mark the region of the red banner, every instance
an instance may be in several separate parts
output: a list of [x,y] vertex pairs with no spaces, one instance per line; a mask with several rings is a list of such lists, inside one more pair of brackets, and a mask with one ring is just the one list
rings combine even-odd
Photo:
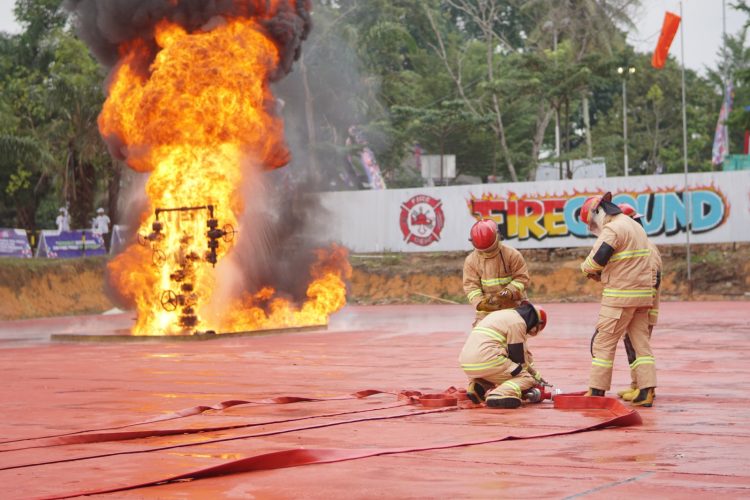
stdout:
[[671,12],[666,12],[660,36],[652,58],[652,66],[657,69],[662,69],[667,59],[670,47],[675,36],[681,20],[681,17]]

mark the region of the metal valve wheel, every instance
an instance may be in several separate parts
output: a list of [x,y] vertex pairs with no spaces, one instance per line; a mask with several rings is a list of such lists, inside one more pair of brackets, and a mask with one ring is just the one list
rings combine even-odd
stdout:
[[222,229],[223,229],[224,234],[223,238],[225,242],[231,242],[234,238],[234,234],[235,236],[236,232],[231,224],[225,224]]
[[155,249],[152,254],[152,260],[153,264],[159,267],[163,266],[166,262],[167,258],[165,253],[161,250],[157,249]]
[[177,310],[178,304],[177,295],[171,290],[165,290],[161,296],[161,302],[162,308],[166,311],[171,312]]

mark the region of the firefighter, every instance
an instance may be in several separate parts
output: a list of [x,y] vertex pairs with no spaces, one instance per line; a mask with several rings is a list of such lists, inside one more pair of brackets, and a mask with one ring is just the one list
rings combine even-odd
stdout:
[[636,406],[652,406],[656,379],[655,361],[651,351],[648,335],[648,313],[652,306],[654,294],[652,276],[651,251],[645,231],[639,224],[626,215],[611,200],[613,196],[609,192],[602,196],[592,196],[585,201],[580,212],[580,219],[597,238],[590,253],[581,265],[581,269],[587,277],[599,281],[604,285],[598,322],[591,344],[592,362],[589,379],[589,396],[603,396],[611,385],[612,370],[617,343],[627,330],[636,356],[630,367],[635,371],[639,391],[631,403]]
[[[654,302],[648,313],[648,336],[650,341],[652,335],[653,329],[658,320],[659,299],[662,268],[662,259],[658,247],[649,240],[650,256],[653,274],[654,292]],[[631,401],[639,394],[635,371],[631,369],[631,384],[629,388],[618,391],[618,396],[627,401]],[[631,205],[627,203],[617,204],[623,213],[642,225],[642,215]],[[628,334],[623,338],[628,359],[630,364],[634,363],[636,356]]]
[[538,383],[546,383],[535,366],[526,344],[528,337],[536,335],[543,330],[547,322],[547,315],[543,309],[528,302],[523,302],[519,307],[491,312],[472,329],[459,356],[459,363],[469,378],[467,396],[475,403],[485,402],[489,408],[516,408],[520,406],[523,392],[529,389]]
[[470,240],[475,249],[465,258],[463,270],[463,287],[469,301],[476,310],[474,326],[490,312],[515,307],[527,298],[526,290],[530,282],[527,265],[523,257],[519,251],[502,243],[499,236],[497,224],[491,220],[480,220],[473,225],[470,231]]

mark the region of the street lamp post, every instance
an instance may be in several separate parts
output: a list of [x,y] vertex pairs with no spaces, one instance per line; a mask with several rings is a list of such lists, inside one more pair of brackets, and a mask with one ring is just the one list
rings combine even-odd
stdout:
[[623,128],[624,150],[624,174],[627,178],[629,174],[628,141],[627,120],[627,86],[626,84],[628,75],[635,74],[636,68],[631,66],[625,67],[620,66],[617,70],[622,77],[622,89],[623,111]]

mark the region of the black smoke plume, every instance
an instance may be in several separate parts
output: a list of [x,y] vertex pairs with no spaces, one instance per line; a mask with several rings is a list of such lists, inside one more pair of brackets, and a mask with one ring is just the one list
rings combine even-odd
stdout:
[[[191,33],[208,29],[216,17],[256,19],[279,49],[280,61],[275,73],[270,75],[271,81],[278,81],[291,71],[293,62],[300,57],[303,41],[308,37],[311,27],[311,0],[66,0],[64,5],[71,12],[79,35],[102,65],[111,68],[118,63],[123,45],[134,40],[143,40],[151,49],[152,60],[158,50],[154,37],[156,24],[165,19],[181,26]],[[249,209],[240,217],[251,230],[240,232],[232,259],[236,265],[227,267],[239,276],[239,287],[253,293],[265,286],[272,286],[286,297],[298,302],[303,301],[309,280],[309,267],[316,261],[315,249],[327,244],[321,240],[325,224],[325,212],[302,178],[290,181],[290,172],[270,171],[253,180],[266,187],[263,206]],[[130,220],[122,220],[134,231],[139,225],[138,219],[148,203],[142,199],[144,176],[138,176],[139,181],[133,185],[126,196]],[[112,288],[108,295],[118,306],[130,308],[134,306]],[[107,142],[116,141],[117,137],[108,137]],[[113,150],[121,149],[116,144]]]
[[271,81],[280,79],[291,71],[292,65],[301,53],[301,45],[311,31],[310,0],[66,0],[65,7],[73,13],[79,36],[87,43],[95,57],[105,66],[112,67],[117,63],[121,44],[140,38],[150,44],[154,56],[157,49],[154,39],[154,27],[161,21],[165,19],[178,24],[190,32],[198,31],[216,16],[235,18],[255,18],[262,25],[278,47],[280,55],[280,63],[275,74],[271,75]]

